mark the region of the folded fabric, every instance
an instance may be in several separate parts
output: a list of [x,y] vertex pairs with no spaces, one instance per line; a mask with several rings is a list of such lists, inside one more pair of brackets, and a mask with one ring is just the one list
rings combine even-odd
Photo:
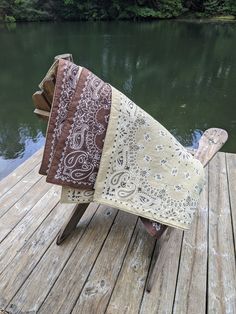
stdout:
[[163,224],[183,229],[189,229],[198,203],[200,192],[204,183],[204,171],[201,163],[190,154],[183,147],[163,126],[135,104],[123,94],[100,79],[86,69],[73,65],[70,61],[60,60],[59,62],[53,104],[49,122],[44,156],[40,172],[47,175],[47,181],[56,184],[62,185],[62,202],[96,202],[114,207]]
[[73,64],[69,61],[61,60],[59,62],[55,91],[55,95],[52,106],[48,129],[44,155],[40,173],[44,174],[47,167],[47,182],[62,185],[69,185],[73,187],[84,189],[93,189],[100,162],[101,154],[109,117],[111,102],[111,87],[85,68],[82,69],[76,79],[77,68],[73,71],[73,77],[68,69],[73,68]]
[[[64,123],[66,120],[68,111],[68,107],[73,97],[82,68],[68,61],[62,59],[58,61],[56,85],[54,92],[54,96],[47,131],[46,141],[44,149],[43,157],[39,173],[45,176],[49,171],[56,147],[61,134]],[[54,62],[54,68],[56,65]]]

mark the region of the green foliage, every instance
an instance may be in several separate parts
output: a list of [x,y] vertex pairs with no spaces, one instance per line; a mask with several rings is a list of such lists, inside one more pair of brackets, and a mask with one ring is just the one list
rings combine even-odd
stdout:
[[15,23],[16,21],[15,17],[11,16],[5,15],[4,21],[6,22],[4,23]]
[[155,10],[151,8],[145,7],[140,7],[136,5],[132,6],[128,6],[125,11],[127,14],[127,16],[138,18],[156,18],[160,17],[160,12]]
[[222,1],[220,0],[208,0],[204,1],[204,7],[206,15],[211,15],[213,11],[214,12],[217,14],[222,11]]
[[71,4],[75,3],[74,2],[73,0],[64,0],[64,2],[66,5]]
[[183,5],[181,0],[163,0],[159,1],[158,7],[164,18],[168,18],[177,17],[183,13],[184,11]]
[[219,0],[206,0],[203,2],[204,8],[204,12],[206,16],[220,15],[229,14],[233,14],[233,16],[236,12],[236,5],[234,0],[223,0],[225,1]]
[[0,20],[7,22],[13,21],[12,17],[19,21],[55,20],[96,20],[119,19],[162,19],[179,17],[185,14],[195,14],[196,17],[209,17],[223,15],[231,15],[236,16],[236,0],[106,0],[102,1],[98,0],[50,0],[46,1],[42,0],[0,0]]

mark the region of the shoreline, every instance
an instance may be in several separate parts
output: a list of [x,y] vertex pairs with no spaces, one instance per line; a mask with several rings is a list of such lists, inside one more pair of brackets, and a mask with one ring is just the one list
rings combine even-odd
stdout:
[[43,23],[47,22],[51,23],[58,22],[115,22],[113,21],[120,22],[133,22],[137,23],[142,22],[153,22],[170,21],[191,22],[207,23],[216,22],[236,22],[236,16],[230,15],[224,15],[220,16],[204,17],[188,16],[184,16],[176,18],[175,17],[169,18],[156,18],[134,19],[93,19],[89,20],[85,19],[72,19],[70,20],[64,19],[38,20],[26,21],[28,20],[22,20],[8,21],[0,20],[0,24],[7,25],[19,23],[33,23],[38,22]]

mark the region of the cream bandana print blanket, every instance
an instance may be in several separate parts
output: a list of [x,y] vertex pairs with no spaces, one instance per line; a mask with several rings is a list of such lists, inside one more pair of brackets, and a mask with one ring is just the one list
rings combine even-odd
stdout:
[[93,201],[120,209],[176,228],[185,229],[189,228],[193,218],[204,182],[204,171],[201,163],[188,153],[180,143],[159,123],[120,92],[112,87],[112,99],[110,117],[107,130],[98,173],[95,184],[95,193],[89,191],[67,187],[63,187],[62,196],[62,201],[83,202]]
[[188,229],[191,223],[198,203],[199,197],[204,181],[204,172],[203,167],[200,162],[192,157],[165,128],[125,96],[121,93],[113,88],[112,91],[112,103],[110,116],[110,120],[107,131],[98,175],[96,179],[94,200],[97,202],[110,205],[164,224],[183,229]]

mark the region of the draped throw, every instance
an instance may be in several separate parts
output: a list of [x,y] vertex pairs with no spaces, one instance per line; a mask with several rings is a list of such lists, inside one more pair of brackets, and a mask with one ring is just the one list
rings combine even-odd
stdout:
[[87,69],[77,66],[66,60],[59,60],[53,103],[48,128],[45,149],[40,173],[47,175],[47,181],[62,186],[61,202],[96,202],[114,207],[163,224],[182,229],[188,229],[193,219],[204,182],[204,172],[203,167],[170,133],[167,129],[122,93],[110,85],[104,82]]

